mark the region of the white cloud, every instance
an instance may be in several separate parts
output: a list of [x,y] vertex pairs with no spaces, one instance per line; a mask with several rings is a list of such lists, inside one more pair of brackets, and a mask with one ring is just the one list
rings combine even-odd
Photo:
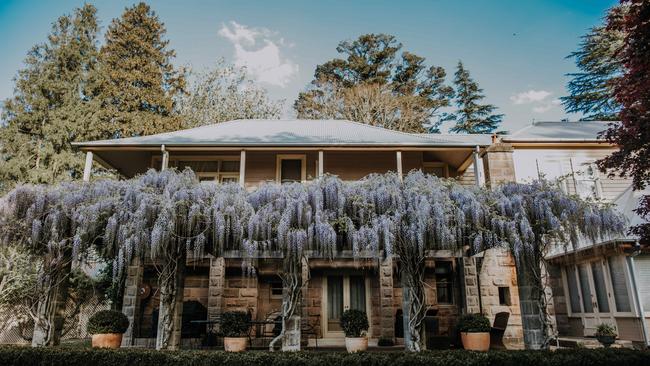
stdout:
[[553,108],[554,107],[561,105],[561,100],[557,99],[554,99],[550,101],[545,101],[537,106],[533,107],[533,112],[538,113],[543,113]]
[[511,96],[510,99],[514,104],[518,105],[525,104],[529,104],[537,102],[542,102],[547,98],[552,95],[552,93],[544,90],[534,90],[532,89],[527,91],[516,94]]
[[232,21],[220,27],[218,34],[234,45],[234,64],[239,67],[246,67],[251,75],[259,81],[284,88],[298,72],[299,66],[283,54],[285,48],[292,47],[282,38],[278,38],[276,33],[264,28],[251,27]]

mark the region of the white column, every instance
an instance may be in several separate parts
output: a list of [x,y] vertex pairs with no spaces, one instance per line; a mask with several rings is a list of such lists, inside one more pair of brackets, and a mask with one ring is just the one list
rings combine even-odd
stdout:
[[485,185],[485,178],[483,172],[480,155],[480,150],[479,146],[476,146],[475,150],[473,153],[473,163],[475,178],[475,184],[480,187],[486,186]]
[[91,151],[87,151],[89,152],[86,152],[85,167],[84,165],[83,180],[84,182],[88,182],[90,178],[91,174],[92,165],[93,159],[93,154]]
[[245,187],[245,177],[246,157],[246,152],[245,150],[241,150],[240,155],[240,171],[239,182],[242,187]]
[[323,150],[319,150],[318,153],[318,176],[321,177],[324,175],[324,154]]
[[401,181],[403,178],[402,157],[402,153],[401,151],[397,151],[396,153],[397,167],[397,173]]
[[169,164],[169,152],[165,150],[165,145],[161,145],[162,157],[161,167],[161,171],[163,171],[167,169]]

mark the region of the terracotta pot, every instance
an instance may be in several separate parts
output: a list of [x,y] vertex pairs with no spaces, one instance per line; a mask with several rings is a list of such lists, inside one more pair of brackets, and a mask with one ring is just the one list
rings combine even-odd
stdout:
[[468,350],[479,351],[488,351],[490,346],[490,332],[477,332],[473,333],[465,332],[461,332],[461,339],[464,349]]
[[246,350],[247,346],[248,338],[244,337],[224,337],[224,348],[226,352],[242,352]]
[[123,334],[119,333],[109,333],[105,334],[92,334],[92,348],[107,348],[116,349],[120,348]]
[[345,339],[345,343],[347,351],[350,353],[365,351],[368,349],[368,338],[366,337],[346,337]]
[[608,348],[613,344],[615,343],[616,336],[606,336],[602,335],[596,337],[599,342],[606,348]]

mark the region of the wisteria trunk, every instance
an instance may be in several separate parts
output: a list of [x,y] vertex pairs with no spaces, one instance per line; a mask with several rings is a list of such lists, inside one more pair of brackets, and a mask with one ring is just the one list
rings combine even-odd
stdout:
[[67,298],[68,284],[71,267],[68,261],[68,264],[57,270],[52,271],[50,275],[43,278],[40,287],[41,291],[35,311],[32,312],[32,317],[34,321],[34,329],[32,339],[32,347],[55,346],[59,344],[64,321],[65,303]]
[[182,250],[164,264],[160,271],[159,283],[160,289],[160,301],[158,327],[156,345],[156,350],[176,350],[180,348],[181,334],[183,294],[184,290],[186,258],[186,251]]
[[282,351],[296,351],[300,350],[300,324],[301,320],[299,316],[295,316],[295,311],[299,304],[301,298],[302,280],[301,272],[302,268],[302,260],[292,260],[293,256],[289,258],[284,260],[284,270],[281,276],[283,284],[283,299],[281,311],[281,332],[269,343],[269,351],[274,351],[276,344],[281,341],[282,343]]
[[521,309],[524,340],[525,347],[528,349],[545,349],[548,345],[548,320],[547,301],[542,273],[542,267],[541,256],[536,253],[528,253],[520,257],[517,264],[518,289]]
[[422,325],[427,308],[424,287],[424,263],[403,263],[401,278],[403,295],[404,333],[405,348],[409,351],[414,352],[418,352],[424,349],[423,329]]

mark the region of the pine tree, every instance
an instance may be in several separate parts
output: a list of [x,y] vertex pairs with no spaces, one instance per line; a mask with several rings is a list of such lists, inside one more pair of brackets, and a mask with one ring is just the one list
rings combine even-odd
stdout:
[[437,131],[439,109],[449,105],[452,89],[445,84],[446,71],[441,67],[426,65],[423,57],[405,51],[400,54],[402,46],[392,35],[382,34],[366,34],[353,41],[342,41],[337,48],[338,53],[345,55],[345,59],[336,58],[316,67],[314,78],[309,89],[300,93],[294,104],[294,108],[299,118],[321,119],[326,118],[343,118],[386,128],[407,132],[425,132],[427,129]]
[[[561,98],[566,111],[570,113],[583,113],[587,115],[582,120],[619,120],[620,103],[616,101],[614,94],[614,80],[621,75],[623,68],[619,51],[623,44],[625,33],[620,29],[601,25],[591,29],[589,33],[583,36],[578,50],[570,54],[567,58],[575,58],[576,65],[581,72],[567,74],[571,79],[567,85],[570,95]],[[615,6],[609,10],[609,19],[622,20],[627,10],[627,6]]]
[[28,52],[23,69],[19,70],[15,80],[14,96],[4,102],[3,117],[4,124],[0,129],[0,192],[12,188],[17,182],[46,183],[79,177],[83,166],[83,157],[72,149],[70,142],[84,139],[95,119],[93,109],[89,106],[91,97],[89,89],[96,65],[98,28],[95,6],[85,5],[72,14],[59,17],[54,24],[46,42],[35,46]]
[[101,78],[99,82],[98,96],[102,103],[103,111],[102,119],[114,126],[114,137],[120,137],[144,135],[176,130],[181,127],[180,118],[174,115],[174,97],[183,91],[185,84],[184,71],[176,69],[171,62],[176,52],[168,48],[169,41],[164,39],[166,31],[163,24],[146,3],[140,3],[125,10],[121,17],[112,21],[105,36],[105,45],[101,48],[100,55]]
[[479,88],[478,83],[471,78],[469,71],[465,69],[464,65],[459,60],[455,74],[454,83],[456,88],[455,97],[455,103],[458,108],[453,114],[448,115],[445,119],[450,120],[455,120],[456,124],[449,130],[453,132],[473,134],[484,133],[491,133],[495,131],[502,120],[503,114],[491,114],[498,108],[490,104],[477,104],[484,98],[483,89]]

